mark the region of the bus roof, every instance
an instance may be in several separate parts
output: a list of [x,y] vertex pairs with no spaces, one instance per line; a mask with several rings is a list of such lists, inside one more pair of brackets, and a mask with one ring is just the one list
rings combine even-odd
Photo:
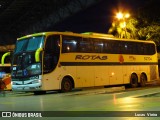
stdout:
[[26,38],[38,36],[44,35],[46,36],[55,34],[64,35],[70,35],[75,36],[79,37],[77,36],[82,37],[86,37],[97,38],[108,39],[112,40],[113,38],[113,40],[128,41],[141,42],[145,42],[154,43],[154,41],[150,40],[143,40],[131,39],[127,39],[123,38],[125,39],[119,38],[117,38],[110,34],[99,33],[91,32],[79,33],[67,32],[69,31],[65,32],[60,32],[54,31],[52,32],[44,32],[36,33],[24,36],[17,39],[17,40],[21,40]]

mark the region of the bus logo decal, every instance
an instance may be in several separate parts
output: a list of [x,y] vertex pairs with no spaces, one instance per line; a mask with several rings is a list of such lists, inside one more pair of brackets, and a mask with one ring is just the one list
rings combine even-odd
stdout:
[[75,58],[75,60],[107,60],[109,58],[107,56],[103,56],[95,55],[76,55]]
[[147,61],[152,61],[152,58],[150,57],[144,57],[144,60]]
[[124,61],[123,55],[120,55],[119,58],[119,62],[121,63],[125,62]]
[[129,56],[129,60],[132,61],[136,61],[136,57],[132,56]]

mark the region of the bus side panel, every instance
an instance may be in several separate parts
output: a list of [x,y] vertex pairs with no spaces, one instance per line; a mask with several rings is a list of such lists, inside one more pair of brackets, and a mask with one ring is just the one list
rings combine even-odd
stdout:
[[95,86],[100,86],[109,85],[109,79],[108,70],[108,66],[94,66],[95,72]]
[[132,72],[131,73],[131,69],[132,67],[127,65],[122,67],[123,73],[123,84],[127,84],[130,83],[130,76]]
[[80,82],[78,81],[82,82],[82,87],[89,87],[94,86],[94,66],[77,66],[77,81]]
[[149,65],[140,65],[139,68],[140,71],[138,71],[139,78],[138,82],[140,83],[140,76],[142,73],[146,74],[147,78],[147,82],[150,81],[150,74]]
[[108,71],[109,69],[109,77],[110,85],[114,85],[123,84],[123,72],[122,68],[124,67],[121,66],[109,66],[108,69],[109,67]]
[[156,65],[151,65],[149,66],[150,72],[150,78],[151,82],[152,80],[156,80],[159,79],[158,68],[158,66]]
[[130,66],[124,66],[123,69],[126,69],[126,75],[124,72],[124,84],[126,84],[130,83],[130,77],[132,73],[135,73],[138,77],[138,82],[140,82],[140,75],[143,73],[145,73],[147,77],[147,81],[148,83],[151,79],[152,74],[154,77],[155,78],[159,78],[157,77],[157,73],[154,69],[153,75],[151,72],[153,70],[150,70],[150,66],[148,65],[132,65]]
[[42,90],[56,90],[57,89],[58,91],[59,87],[59,81],[60,81],[56,75],[55,77],[55,73],[47,73],[49,74],[44,74],[42,78]]
[[127,66],[123,66],[123,72],[124,84],[130,84],[130,78],[133,73],[135,73],[139,78],[140,71],[140,67],[136,65],[125,65]]
[[75,81],[76,75],[76,67],[74,66],[60,66],[62,67],[57,67],[56,70],[51,72],[52,73],[44,74],[42,82],[43,86],[43,88],[41,89],[46,90],[57,90],[61,89],[61,83],[62,79],[66,76],[71,76]]

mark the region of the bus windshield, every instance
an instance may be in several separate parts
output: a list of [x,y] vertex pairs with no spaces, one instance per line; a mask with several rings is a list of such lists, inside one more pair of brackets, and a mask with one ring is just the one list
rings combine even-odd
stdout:
[[12,74],[11,72],[12,77],[17,78],[26,77],[30,77],[32,76],[41,74],[41,66],[40,62],[36,62],[35,59],[35,52],[38,48],[42,48],[44,43],[44,38],[46,37],[42,36],[35,36],[37,37],[24,38],[26,39],[19,40],[17,41],[15,50],[13,54],[12,65]]
[[37,50],[37,49],[42,47],[44,42],[44,36],[35,36],[37,37],[32,37],[21,40],[18,40],[16,44],[16,48],[14,54],[21,52],[29,51],[33,51]]

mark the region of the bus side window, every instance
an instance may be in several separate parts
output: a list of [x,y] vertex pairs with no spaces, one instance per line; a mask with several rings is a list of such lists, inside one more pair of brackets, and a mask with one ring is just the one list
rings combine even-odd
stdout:
[[154,44],[151,43],[147,45],[147,50],[148,50],[147,54],[150,55],[152,55],[156,53],[156,49]]
[[83,52],[89,53],[93,53],[94,51],[93,43],[92,39],[88,38],[83,38],[80,42],[79,44],[80,52],[84,53]]
[[88,52],[89,48],[89,44],[88,41],[86,41],[82,40],[81,42],[80,40],[79,49],[80,47],[80,52]]
[[138,45],[136,42],[132,42],[132,54],[138,54],[138,48],[139,50]]
[[[117,48],[114,48],[114,41],[110,41],[108,40],[104,42],[104,52],[107,53],[112,53],[110,54],[117,52]],[[115,50],[116,50],[116,51],[115,52]]]
[[125,41],[121,42],[122,44],[121,49],[123,54],[132,54],[132,43],[128,42],[123,42]]
[[104,45],[103,52],[106,53],[108,52],[109,46],[107,41],[104,41]]
[[102,53],[103,51],[103,46],[104,46],[102,41],[97,39],[97,40],[94,41],[94,52],[97,53]]
[[127,45],[127,49],[126,53],[129,54],[133,54],[133,47],[132,42],[127,42],[128,44]]
[[77,52],[79,51],[79,47],[78,49],[79,46],[78,47],[79,44],[78,40],[79,42],[81,39],[81,37],[67,36],[63,36],[62,45],[62,53],[76,52]]

